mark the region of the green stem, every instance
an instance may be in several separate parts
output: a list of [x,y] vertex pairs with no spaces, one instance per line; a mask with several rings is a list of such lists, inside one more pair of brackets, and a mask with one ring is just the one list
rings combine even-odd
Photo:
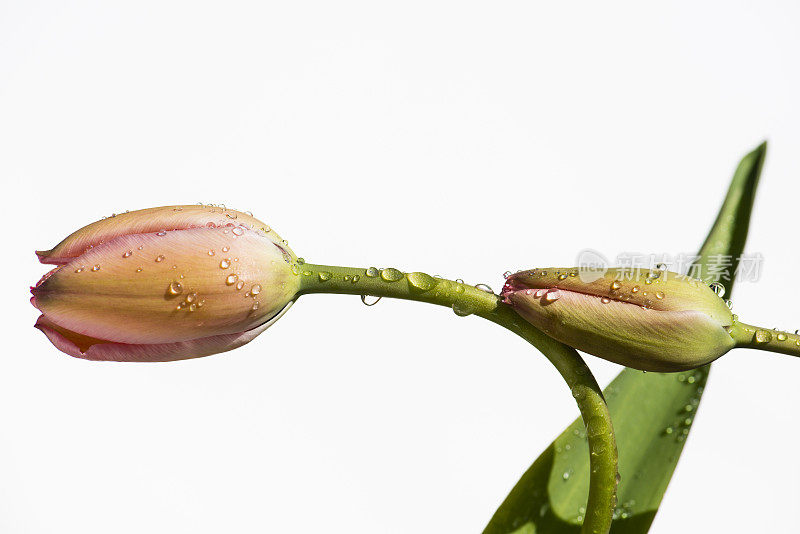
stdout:
[[610,415],[601,391],[589,368],[575,350],[549,337],[529,324],[495,294],[463,283],[430,276],[420,272],[404,273],[396,269],[356,268],[301,264],[301,288],[298,294],[329,293],[389,297],[431,303],[451,308],[459,316],[476,315],[489,320],[517,334],[542,352],[553,364],[568,384],[577,403],[586,428],[590,451],[590,485],[585,517],[582,533],[605,533],[609,531],[616,502],[617,470],[617,449]]
[[751,348],[779,353],[796,356],[800,356],[800,335],[768,329],[742,323],[737,321],[730,330],[730,334],[734,339],[736,343],[736,347]]

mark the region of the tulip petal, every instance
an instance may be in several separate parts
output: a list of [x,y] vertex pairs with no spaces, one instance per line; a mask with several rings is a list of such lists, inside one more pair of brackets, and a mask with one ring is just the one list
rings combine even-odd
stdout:
[[670,372],[694,368],[714,360],[734,347],[733,339],[723,326],[703,312],[693,311],[659,311],[632,304],[560,289],[538,290],[528,289],[504,293],[506,299],[523,318],[552,337],[577,349],[622,365],[649,371]]
[[51,250],[36,252],[40,262],[48,264],[63,264],[91,249],[122,235],[155,233],[161,231],[171,231],[202,227],[211,228],[242,225],[247,228],[262,233],[278,244],[295,260],[295,255],[274,231],[269,226],[252,216],[242,212],[217,206],[203,205],[182,205],[151,208],[127,212],[94,222],[74,232]]
[[67,330],[95,338],[126,344],[168,343],[246,331],[264,322],[293,298],[299,283],[281,248],[261,233],[236,227],[209,227],[165,232],[164,236],[152,233],[122,235],[92,249],[50,273],[33,290],[33,304],[54,323]]
[[588,278],[577,268],[544,268],[518,272],[509,276],[504,291],[527,289],[545,289],[556,288],[637,305],[660,311],[682,311],[691,310],[703,312],[721,324],[729,326],[733,324],[733,315],[723,299],[718,296],[703,282],[694,278],[674,272],[634,268],[609,268]]
[[249,342],[268,328],[288,310],[292,303],[290,302],[265,323],[243,332],[213,336],[173,343],[143,344],[128,344],[111,342],[86,336],[64,329],[41,315],[34,326],[44,333],[56,348],[71,356],[88,360],[130,362],[163,362],[196,358],[232,350]]

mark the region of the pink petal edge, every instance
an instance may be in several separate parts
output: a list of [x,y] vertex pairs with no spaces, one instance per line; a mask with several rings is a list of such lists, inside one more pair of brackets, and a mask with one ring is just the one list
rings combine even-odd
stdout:
[[35,327],[44,333],[56,348],[73,357],[96,361],[141,362],[164,362],[196,358],[232,350],[248,343],[268,328],[284,314],[294,302],[291,301],[266,322],[250,330],[232,334],[226,334],[173,343],[143,344],[128,344],[112,342],[93,344],[83,353],[76,344],[56,330],[53,323],[43,315],[38,318]]

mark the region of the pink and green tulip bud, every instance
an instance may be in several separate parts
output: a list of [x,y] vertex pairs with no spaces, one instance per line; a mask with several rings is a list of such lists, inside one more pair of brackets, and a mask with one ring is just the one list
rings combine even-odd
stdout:
[[216,206],[188,205],[145,209],[116,215],[93,223],[73,233],[51,250],[36,252],[41,262],[58,265],[32,288],[32,304],[42,312],[36,325],[58,349],[72,356],[94,360],[133,361],[168,361],[199,357],[234,349],[250,341],[274,322],[291,304],[299,287],[297,257],[270,227],[248,214]]
[[702,281],[672,272],[640,269],[610,269],[602,275],[592,276],[587,282],[577,268],[547,268],[520,272],[509,276],[502,293],[505,300],[527,321],[554,338],[577,349],[613,362],[641,370],[665,372],[692,369],[713,361],[734,347],[735,343],[730,332],[735,319],[725,302]]

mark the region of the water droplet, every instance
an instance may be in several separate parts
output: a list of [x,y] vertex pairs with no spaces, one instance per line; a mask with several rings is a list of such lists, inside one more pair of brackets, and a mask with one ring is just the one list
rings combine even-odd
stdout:
[[160,262],[164,261],[165,258],[164,255],[159,255],[155,258],[155,262]]
[[603,304],[607,304],[610,303],[611,299],[606,297],[604,297],[600,299]]
[[228,258],[221,260],[220,264],[220,268],[222,269],[226,269],[230,267],[230,259]]
[[380,274],[381,278],[385,281],[390,282],[395,282],[403,278],[403,273],[395,268],[388,268],[382,270]]
[[552,289],[554,290],[549,290],[544,296],[544,300],[548,302],[553,302],[559,299],[561,295],[560,291],[556,289]]
[[243,213],[248,216],[253,217],[253,213],[250,211],[248,210]]
[[138,248],[138,250],[143,250],[143,245],[140,245]]
[[755,335],[755,341],[759,343],[766,343],[772,341],[772,335],[769,331],[763,330],[758,330]]
[[611,286],[611,290],[613,291],[618,290],[621,288],[621,283],[618,281],[616,280],[612,282]]
[[78,273],[83,272],[84,268],[84,266],[81,266],[74,270],[76,271],[73,272]]
[[227,252],[229,251],[229,247],[228,246],[224,246],[222,249],[223,252]]
[[100,264],[95,264],[91,269],[91,271],[95,272],[100,270]]
[[208,253],[209,256],[213,256],[215,255],[215,251],[213,250],[209,250]]
[[186,297],[186,302],[191,304],[192,303],[196,301],[197,296],[196,292],[190,292]]
[[255,302],[254,302],[251,309],[254,311],[258,309],[260,305],[258,301],[257,301]]
[[227,276],[226,281],[226,285],[232,285],[237,282],[238,276],[235,274],[231,274]]
[[197,307],[199,308],[203,306],[205,302],[205,300],[202,300],[197,303]]
[[236,283],[236,288],[237,290],[241,290],[242,289],[244,285],[244,281],[241,280]]
[[238,226],[232,230],[232,232],[235,236],[239,236],[243,235],[244,231],[242,227]]
[[639,292],[640,288],[639,286],[633,286],[631,290],[632,293],[636,293]]
[[565,280],[567,278],[567,274],[561,274],[557,276],[558,280]]
[[166,234],[166,230],[161,230],[156,233],[157,236],[165,236]]
[[452,308],[455,314],[460,317],[464,317],[470,315],[473,311],[471,307],[468,303],[458,301],[452,304]]
[[571,477],[572,471],[570,468],[569,470],[565,471],[562,475],[563,480],[566,481]]
[[652,281],[658,279],[661,275],[661,271],[654,270],[648,272],[645,282],[648,283],[652,283]]
[[658,263],[657,265],[656,263],[655,269],[659,271],[666,271],[667,267],[668,266],[664,263]]
[[512,272],[510,271],[506,271],[503,274],[503,276],[506,280],[510,275],[511,277]]
[[655,294],[656,298],[659,299],[664,299],[665,296],[664,292],[658,291]]
[[428,274],[420,272],[413,272],[408,275],[408,279],[410,283],[413,287],[422,291],[426,291],[432,289],[436,284],[436,280]]
[[359,281],[360,280],[360,276],[358,275],[353,275],[351,281],[353,283],[355,283]]
[[132,251],[128,250],[130,251],[125,252],[122,256],[123,258],[127,258],[131,256],[132,255]]
[[226,217],[228,217],[230,219],[237,219],[238,215],[235,213],[228,212],[227,214],[226,212]]
[[494,293],[492,289],[489,285],[483,283],[479,283],[474,286],[476,288],[485,292],[493,294]]
[[197,304],[194,304],[194,303],[189,306],[189,310],[190,312],[194,312],[197,308]]
[[257,295],[261,292],[262,288],[263,287],[259,284],[255,284],[251,289],[252,296],[253,295]]
[[174,281],[169,284],[168,289],[168,293],[171,295],[177,295],[181,293],[183,288],[181,284],[176,281]]
[[710,289],[716,294],[720,297],[723,297],[725,294],[725,288],[722,284],[718,282],[714,282],[709,285]]
[[361,294],[363,295],[360,296],[363,304],[367,306],[373,306],[378,303],[381,299],[383,297],[372,297],[375,299],[372,301],[368,301],[368,295]]
[[785,333],[782,332],[777,334],[777,340],[780,341],[786,341],[788,337],[786,333]]
[[322,271],[318,273],[318,277],[320,281],[327,281],[331,279],[332,275],[330,272],[328,272]]
[[143,271],[142,267],[138,267],[136,270],[136,272],[141,272]]
[[379,275],[379,270],[374,267],[370,267],[365,270],[365,276],[373,278]]
[[671,426],[669,426],[664,429],[665,434],[669,434],[668,435],[673,433],[673,429]]
[[733,303],[731,300],[725,300],[725,303],[729,309],[732,309]]

